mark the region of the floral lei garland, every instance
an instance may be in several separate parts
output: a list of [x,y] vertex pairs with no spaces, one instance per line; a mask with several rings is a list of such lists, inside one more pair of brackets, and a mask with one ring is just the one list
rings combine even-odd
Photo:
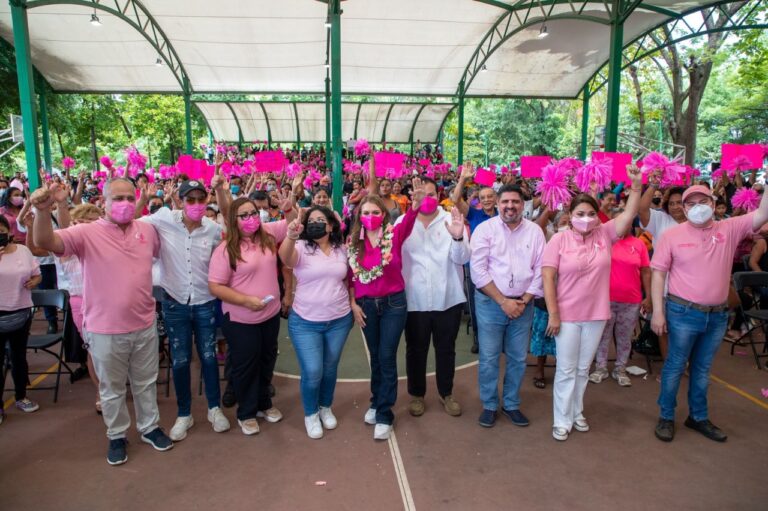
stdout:
[[383,237],[381,238],[379,246],[381,250],[381,263],[368,270],[364,269],[358,262],[358,251],[351,243],[348,249],[348,256],[349,262],[353,275],[353,279],[363,284],[367,284],[382,276],[384,271],[384,267],[389,264],[392,258],[391,250],[392,250],[393,227],[390,224],[385,230]]

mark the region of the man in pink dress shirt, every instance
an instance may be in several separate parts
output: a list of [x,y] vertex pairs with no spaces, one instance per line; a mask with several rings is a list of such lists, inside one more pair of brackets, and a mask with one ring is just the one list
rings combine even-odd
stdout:
[[60,257],[74,255],[80,259],[83,271],[83,336],[88,346],[99,381],[99,391],[109,444],[107,460],[110,465],[119,465],[127,461],[126,436],[130,421],[126,400],[126,382],[130,381],[136,414],[137,428],[141,434],[141,440],[160,451],[170,450],[174,445],[160,428],[156,391],[158,368],[158,339],[155,321],[155,301],[152,294],[152,261],[159,253],[160,241],[154,228],[147,223],[135,221],[136,201],[135,187],[129,179],[120,178],[109,180],[103,191],[106,202],[106,218],[53,232],[49,211],[54,202],[55,184],[50,191],[44,188],[36,190],[31,200],[40,213],[35,216],[34,239],[36,244]]
[[[689,414],[684,424],[714,441],[725,442],[727,435],[709,420],[707,397],[710,368],[726,331],[728,319],[727,301],[733,255],[739,242],[760,229],[768,220],[768,200],[764,193],[758,210],[752,213],[715,222],[713,218],[715,203],[712,193],[706,186],[697,185],[689,188],[681,195],[687,221],[667,230],[656,246],[652,263],[652,296],[654,311],[651,325],[656,335],[669,334],[668,355],[664,364],[659,398],[660,416],[655,431],[656,437],[665,442],[672,441],[675,433],[674,418],[680,381],[688,362],[690,375],[688,396]],[[668,275],[668,295],[664,301],[664,283]]]
[[484,427],[492,427],[495,423],[498,406],[498,379],[500,353],[504,351],[506,362],[503,390],[502,412],[517,426],[526,426],[530,423],[520,410],[519,388],[524,374],[533,316],[533,298],[543,296],[541,271],[542,257],[546,241],[540,227],[523,218],[524,199],[522,190],[515,185],[504,185],[498,192],[498,215],[480,224],[475,230],[471,239],[471,277],[477,289],[475,295],[479,332],[479,386],[483,410],[478,423]]

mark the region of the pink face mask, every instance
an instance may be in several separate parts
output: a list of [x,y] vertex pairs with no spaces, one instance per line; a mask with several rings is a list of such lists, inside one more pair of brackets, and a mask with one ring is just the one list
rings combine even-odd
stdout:
[[383,215],[361,215],[360,219],[361,223],[366,230],[370,231],[374,231],[380,228],[383,222]]
[[419,212],[426,215],[430,215],[434,213],[437,209],[438,205],[438,201],[435,197],[429,196],[425,196],[423,199],[421,204],[419,208]]
[[125,200],[123,201],[113,201],[110,206],[109,215],[114,222],[121,225],[129,223],[130,221],[134,219],[136,207],[135,203]]
[[205,214],[206,208],[207,206],[204,204],[184,204],[184,210],[187,217],[194,222],[197,222],[201,220]]
[[259,229],[261,222],[259,217],[255,216],[251,216],[245,220],[238,220],[239,226],[242,231],[247,234],[251,234],[255,233]]
[[18,207],[22,207],[24,203],[24,200],[22,196],[15,196],[10,199],[10,203],[15,206]]
[[596,217],[588,217],[574,217],[571,219],[571,223],[576,231],[583,233],[587,233],[594,229],[598,224],[600,220]]

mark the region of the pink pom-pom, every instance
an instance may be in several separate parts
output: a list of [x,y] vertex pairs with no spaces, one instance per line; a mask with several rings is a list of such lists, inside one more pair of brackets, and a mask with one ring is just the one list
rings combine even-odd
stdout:
[[302,168],[300,164],[294,163],[295,164],[291,164],[286,167],[286,176],[291,179],[292,179],[301,174],[302,170]]
[[727,168],[727,170],[732,170],[736,172],[742,172],[753,169],[754,166],[749,158],[743,155],[739,155],[734,158],[730,163]]
[[141,172],[145,170],[148,158],[140,153],[135,146],[131,146],[125,149],[126,162],[129,172],[133,178],[137,172]]
[[370,152],[370,146],[367,140],[363,139],[359,139],[355,144],[354,148],[355,156],[358,158],[368,155]]
[[100,160],[101,164],[108,169],[112,169],[114,165],[114,163],[109,156],[105,155],[100,158]]
[[584,166],[584,162],[576,158],[568,157],[570,158],[564,158],[558,161],[557,165],[561,166],[567,170],[572,171],[570,170],[575,170],[580,169]]
[[645,175],[656,172],[660,173],[660,187],[666,187],[673,186],[680,183],[686,172],[685,166],[679,164],[675,161],[671,161],[663,155],[657,152],[650,152],[642,161],[641,171]]
[[740,208],[745,210],[748,212],[756,210],[759,206],[761,199],[759,193],[750,188],[739,188],[734,194],[731,200],[731,203],[734,208]]
[[559,209],[571,199],[572,195],[568,187],[568,179],[570,171],[563,166],[555,164],[551,164],[543,167],[542,172],[541,181],[537,182],[536,191],[540,194],[542,202],[550,209],[554,211]]
[[306,189],[311,189],[312,187],[312,180],[309,176],[305,178],[303,182],[303,187]]
[[[598,191],[602,191],[610,186],[612,170],[612,160],[609,158],[599,160],[594,160],[578,168],[574,175],[574,182],[579,190],[586,193],[590,191],[592,183],[596,184]],[[574,163],[570,161],[561,165],[566,169]],[[571,158],[566,160],[575,160]]]
[[63,158],[62,158],[61,162],[62,168],[66,171],[70,170],[75,167],[75,160],[71,157],[67,156]]

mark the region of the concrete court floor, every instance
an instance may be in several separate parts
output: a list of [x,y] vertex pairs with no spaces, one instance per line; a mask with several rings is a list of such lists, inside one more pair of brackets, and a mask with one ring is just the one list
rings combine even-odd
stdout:
[[[197,395],[197,370],[193,370],[193,415],[197,422],[186,439],[164,454],[154,451],[131,429],[128,464],[110,468],[105,460],[107,442],[103,423],[93,410],[94,390],[87,379],[71,385],[65,377],[57,405],[52,403],[52,391],[33,391],[29,394],[42,405],[39,412],[27,416],[12,408],[0,430],[0,510],[253,510],[463,510],[474,509],[537,510],[751,510],[768,510],[768,402],[759,391],[768,385],[768,372],[757,370],[745,347],[732,357],[724,344],[714,366],[710,395],[711,418],[731,436],[726,444],[717,444],[682,426],[687,410],[685,403],[686,382],[681,386],[677,438],[669,445],[654,439],[659,363],[647,378],[635,377],[631,388],[620,388],[611,380],[588,387],[585,401],[592,432],[574,433],[564,444],[551,439],[551,368],[547,368],[547,388],[541,391],[531,385],[532,369],[527,370],[522,387],[522,409],[532,421],[528,428],[517,428],[502,417],[491,430],[478,427],[477,366],[457,370],[454,394],[465,409],[461,418],[449,417],[440,409],[432,376],[428,380],[427,413],[419,418],[409,417],[405,380],[400,381],[394,441],[376,443],[362,417],[368,405],[368,383],[360,381],[339,382],[334,407],[340,426],[319,441],[306,438],[296,377],[276,376],[276,405],[285,415],[279,424],[264,424],[259,435],[246,438],[236,427],[224,434],[214,434],[205,418],[205,400]],[[346,348],[340,377],[360,377],[361,338],[355,329]],[[162,425],[169,430],[175,417],[175,397],[165,398],[163,385],[158,388]],[[289,373],[295,365],[289,342],[281,336],[279,370]],[[457,364],[471,357],[463,328],[457,347]],[[31,368],[49,368],[51,359],[41,354],[29,354]],[[4,399],[12,398],[9,376]],[[233,408],[224,411],[235,425]],[[645,361],[636,356],[634,363],[645,368]]]

